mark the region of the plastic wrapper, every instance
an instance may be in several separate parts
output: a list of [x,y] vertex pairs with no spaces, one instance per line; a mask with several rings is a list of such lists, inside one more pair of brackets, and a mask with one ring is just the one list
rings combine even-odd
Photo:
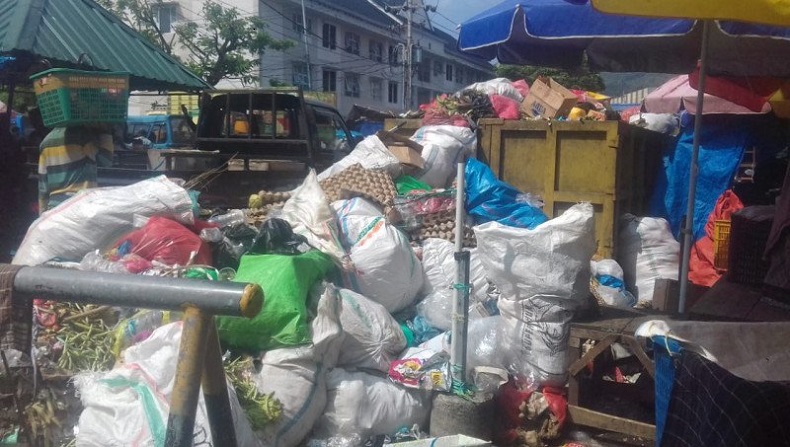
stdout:
[[475,90],[490,95],[502,95],[520,103],[522,102],[524,98],[517,87],[507,78],[497,78],[486,81],[475,83],[468,86],[466,89]]
[[180,312],[175,312],[159,310],[144,310],[137,313],[131,317],[118,322],[114,330],[115,340],[113,347],[113,352],[118,359],[123,350],[147,339],[158,328],[175,321],[180,320]]
[[449,355],[445,352],[439,352],[429,356],[417,357],[411,357],[393,361],[390,366],[388,375],[391,380],[408,388],[447,392],[452,388],[452,379],[450,374]]
[[400,195],[395,197],[395,207],[400,217],[400,221],[397,225],[407,231],[413,231],[420,228],[426,215],[455,210],[456,193],[454,189],[447,189],[423,193],[419,193],[407,195]]

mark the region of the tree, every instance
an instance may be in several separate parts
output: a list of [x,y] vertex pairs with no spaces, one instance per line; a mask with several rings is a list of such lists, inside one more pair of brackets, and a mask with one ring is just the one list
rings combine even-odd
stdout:
[[[174,26],[174,34],[168,37],[161,31],[158,21],[159,8],[168,4],[162,0],[100,0],[101,4],[116,15],[160,49],[185,63],[185,65],[211,85],[217,85],[223,78],[238,79],[245,84],[256,81],[258,77],[254,69],[260,65],[260,56],[266,49],[285,50],[294,45],[293,41],[273,39],[265,30],[265,23],[258,17],[243,17],[235,7],[224,7],[214,0],[206,0],[201,11],[203,19],[200,23],[190,22]],[[183,49],[184,56],[179,58],[178,53]]]
[[252,70],[260,65],[260,55],[267,49],[284,50],[293,46],[295,42],[288,40],[276,40],[264,31],[265,23],[258,17],[241,17],[236,8],[225,8],[212,0],[206,0],[202,10],[206,23],[202,27],[193,21],[176,27],[179,43],[187,49],[190,54],[186,62],[188,66],[210,84],[215,85],[224,78],[240,79],[244,84],[257,80],[258,76]]
[[159,26],[158,15],[158,9],[164,5],[164,0],[99,0],[100,4],[120,18],[153,44],[169,55],[173,56],[175,33],[168,39],[161,30]]
[[499,65],[494,68],[497,76],[503,77],[513,80],[526,79],[531,85],[538,76],[544,76],[551,77],[566,88],[593,91],[602,91],[604,88],[604,83],[601,77],[596,73],[591,72],[584,66],[577,70],[570,71],[566,70],[535,66]]

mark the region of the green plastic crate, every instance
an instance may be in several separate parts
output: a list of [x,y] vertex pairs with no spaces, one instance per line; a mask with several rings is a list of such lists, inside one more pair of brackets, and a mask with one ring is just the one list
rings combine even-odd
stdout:
[[113,72],[97,72],[66,69],[51,69],[31,76],[44,124],[49,127],[57,127],[97,123],[124,123],[127,117],[129,90],[129,73]]

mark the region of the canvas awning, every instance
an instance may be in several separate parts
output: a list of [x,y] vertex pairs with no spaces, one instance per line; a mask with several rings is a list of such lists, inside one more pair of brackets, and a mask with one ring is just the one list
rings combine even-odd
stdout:
[[150,43],[142,36],[92,0],[0,0],[0,55],[16,57],[17,82],[23,82],[23,77],[33,74],[25,71],[40,64],[40,59],[45,59],[54,67],[89,68],[130,73],[130,87],[134,90],[144,90],[157,91],[174,89],[195,91],[212,88],[177,61]]

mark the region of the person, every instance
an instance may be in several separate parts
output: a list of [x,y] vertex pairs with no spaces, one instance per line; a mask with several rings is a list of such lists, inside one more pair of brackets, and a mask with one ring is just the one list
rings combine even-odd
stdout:
[[55,128],[45,137],[40,146],[39,165],[38,169],[39,179],[39,209],[41,213],[58,205],[82,190],[97,186],[98,167],[112,166],[114,144],[111,128],[105,125],[90,125]]

